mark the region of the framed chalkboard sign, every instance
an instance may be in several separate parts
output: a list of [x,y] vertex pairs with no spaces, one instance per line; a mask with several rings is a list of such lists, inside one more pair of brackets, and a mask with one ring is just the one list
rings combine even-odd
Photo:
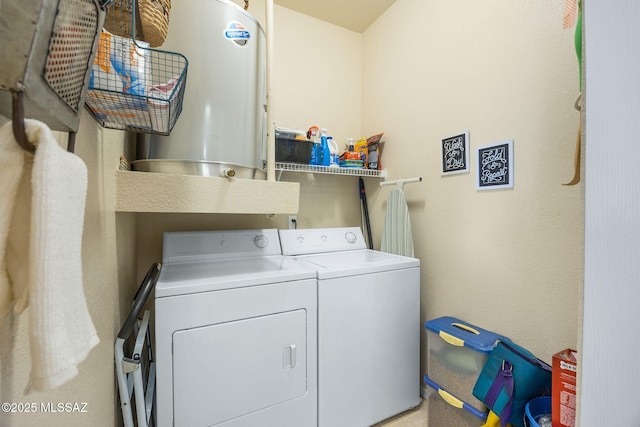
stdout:
[[478,168],[477,177],[477,190],[483,190],[509,188],[513,188],[513,174],[514,170],[513,155],[513,140],[509,140],[494,144],[477,148],[477,164]]
[[469,132],[467,131],[460,134],[442,139],[441,141],[442,153],[442,175],[456,174],[469,172]]

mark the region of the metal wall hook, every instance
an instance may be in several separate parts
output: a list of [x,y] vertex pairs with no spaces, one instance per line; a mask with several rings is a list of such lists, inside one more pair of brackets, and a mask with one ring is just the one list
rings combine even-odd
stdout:
[[75,147],[76,132],[69,132],[68,134],[68,138],[67,151],[71,153],[74,153]]
[[[34,154],[36,150],[35,146],[31,143],[30,143],[26,134],[24,119],[24,95],[22,91],[17,91],[11,90],[12,96],[12,127],[15,139],[22,149],[33,154]],[[67,151],[73,153],[75,149],[76,132],[68,132],[68,138]]]
[[35,146],[29,142],[26,134],[24,122],[24,111],[23,92],[11,90],[12,96],[12,127],[15,139],[22,148],[28,152],[35,153]]

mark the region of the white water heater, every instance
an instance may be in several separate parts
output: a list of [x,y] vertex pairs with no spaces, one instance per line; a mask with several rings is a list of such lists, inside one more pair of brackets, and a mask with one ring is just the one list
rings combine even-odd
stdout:
[[256,170],[262,170],[262,162],[266,148],[266,44],[264,31],[254,17],[237,5],[227,0],[181,0],[172,3],[169,32],[161,49],[178,52],[186,56],[189,62],[189,71],[181,116],[169,136],[152,135],[147,146],[132,164],[134,170],[155,172],[218,176],[230,171],[240,178],[254,178]]

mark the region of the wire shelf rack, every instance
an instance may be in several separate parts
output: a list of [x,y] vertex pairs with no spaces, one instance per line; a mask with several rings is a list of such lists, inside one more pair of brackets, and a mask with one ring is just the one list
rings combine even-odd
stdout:
[[285,171],[290,172],[315,173],[325,174],[359,176],[369,177],[386,178],[386,169],[378,170],[359,168],[332,167],[324,166],[319,166],[303,164],[282,162],[275,162],[275,170],[281,172]]

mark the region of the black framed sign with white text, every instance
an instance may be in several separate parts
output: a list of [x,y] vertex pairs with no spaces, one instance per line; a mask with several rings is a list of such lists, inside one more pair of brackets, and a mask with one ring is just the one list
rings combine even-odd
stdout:
[[467,131],[457,135],[441,139],[442,155],[442,175],[465,173],[469,171],[469,132]]
[[477,190],[483,190],[509,188],[513,188],[513,174],[514,170],[513,153],[513,140],[508,140],[502,142],[477,148]]

